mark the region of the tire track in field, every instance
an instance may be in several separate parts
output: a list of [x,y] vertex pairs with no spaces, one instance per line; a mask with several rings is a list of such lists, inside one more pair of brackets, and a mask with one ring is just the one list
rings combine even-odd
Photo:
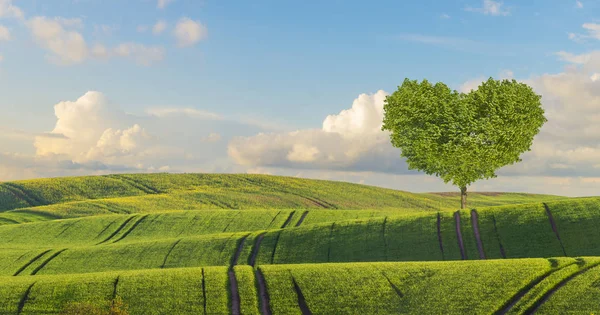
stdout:
[[206,312],[207,307],[206,294],[205,276],[205,271],[203,267],[201,270],[202,276],[202,286],[203,302],[203,306],[204,314],[208,314]]
[[16,271],[13,275],[13,276],[17,276],[24,270],[36,261],[49,252],[53,250],[50,249],[43,252],[34,257],[28,262]]
[[240,297],[239,292],[237,280],[232,265],[228,271],[229,282],[231,297],[231,309],[232,315],[241,315]]
[[233,266],[237,265],[238,261],[242,251],[244,245],[246,240],[250,235],[251,234],[247,234],[240,240],[235,253],[231,262],[230,267],[230,271],[233,267]]
[[120,276],[117,276],[114,282],[113,287],[112,299],[114,300],[116,298],[117,294],[117,288],[120,278]]
[[67,250],[66,248],[59,251],[58,251],[52,255],[44,261],[39,266],[34,269],[30,275],[34,275],[42,269],[51,261],[62,253]]
[[479,227],[478,217],[478,213],[475,209],[471,209],[471,221],[474,234],[480,259],[486,259],[485,253],[481,239]]
[[46,204],[40,200],[29,195],[19,186],[11,183],[5,182],[4,184],[3,182],[3,187],[19,199],[25,201],[30,207],[34,207]]
[[25,305],[29,298],[29,295],[33,287],[36,283],[37,282],[35,282],[30,285],[21,298],[18,305],[17,314],[21,314],[23,310]]
[[444,251],[442,239],[441,228],[441,215],[439,211],[437,214],[437,233],[439,245],[442,256],[442,260],[445,260],[445,256]]
[[107,229],[108,231],[108,228],[117,222],[117,220],[113,220],[113,221],[106,225],[98,234],[94,239],[96,239],[102,235]]
[[240,216],[241,210],[238,210],[238,211],[229,221],[221,233],[225,233],[226,231],[234,220],[235,220]]
[[543,295],[528,309],[523,314],[533,314],[557,291],[564,286],[569,282],[578,276],[587,272],[592,269],[596,268],[600,265],[600,261],[599,263],[590,264],[590,265],[572,274],[566,278],[562,280],[549,290]]
[[266,229],[270,228],[270,227],[273,223],[274,221],[275,223],[276,218],[280,215],[282,211],[278,211],[276,215],[274,216],[269,224],[266,228]]
[[256,258],[260,249],[260,246],[263,239],[266,233],[265,231],[264,233],[262,233],[258,236],[254,245],[252,249],[249,264],[253,267],[255,266]]
[[168,258],[173,250],[179,243],[182,239],[178,239],[170,248],[164,259],[164,260],[160,268],[164,268],[168,259]]
[[143,216],[132,225],[123,235],[113,242],[111,243],[115,243],[120,241],[130,234],[137,226],[149,216],[149,214],[147,214]]
[[294,287],[298,300],[298,304],[303,315],[312,315],[312,313],[306,302],[305,298],[300,288],[295,279],[291,273],[290,271],[290,273]]
[[19,224],[22,222],[19,222],[13,219],[2,217],[0,217],[0,220],[2,220],[9,223],[6,224]]
[[292,211],[289,215],[285,222],[284,223],[281,227],[281,229],[283,229],[287,227],[291,221],[296,211]]
[[460,215],[460,211],[456,211],[454,214],[455,222],[455,228],[457,236],[457,239],[460,250],[462,260],[468,259],[467,258],[463,240],[462,236],[461,227]]
[[296,223],[295,227],[299,227],[303,222],[306,217],[309,213],[309,211],[305,211],[302,215],[297,223]]
[[111,176],[111,178],[118,180],[127,184],[137,189],[142,191],[147,194],[160,194],[161,192],[156,189],[145,184],[139,182],[131,178],[122,175],[118,175],[116,176]]
[[529,282],[527,285],[522,288],[502,306],[499,310],[494,313],[496,315],[503,315],[509,312],[528,292],[548,277],[564,268],[576,263],[572,262],[560,267],[550,270]]
[[131,221],[135,218],[139,216],[137,215],[133,215],[127,219],[110,235],[104,240],[96,244],[97,245],[103,244],[111,239],[116,235]]
[[399,297],[402,298],[404,297],[404,295],[400,289],[394,284],[384,272],[382,272],[382,276],[383,275]]
[[261,303],[261,307],[262,315],[272,315],[272,313],[270,307],[270,300],[266,286],[266,283],[264,277],[262,273],[259,269],[256,269],[255,272],[258,284],[258,289],[259,299]]
[[382,226],[382,236],[384,243],[384,253],[385,261],[388,261],[388,244],[387,239],[385,236],[387,220],[389,220],[388,219],[387,215],[384,219]]
[[554,220],[551,212],[547,204],[545,203],[543,203],[545,210],[550,222],[552,229],[558,240],[562,249],[564,256],[567,256],[565,249],[559,234],[556,224]]
[[500,238],[497,227],[496,220],[494,215],[492,215],[493,224],[494,228],[495,235],[499,245],[501,256],[504,258],[506,258],[506,254]]
[[331,262],[330,261],[331,245],[333,237],[333,232],[335,224],[335,223],[336,222],[332,223],[330,230],[329,241],[327,257],[327,262]]

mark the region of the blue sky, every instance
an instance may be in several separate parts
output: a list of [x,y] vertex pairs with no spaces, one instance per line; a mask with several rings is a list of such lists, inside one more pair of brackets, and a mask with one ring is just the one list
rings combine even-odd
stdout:
[[[380,105],[376,92],[392,93],[405,78],[441,81],[461,90],[491,76],[513,78],[530,83],[549,101],[543,104],[557,117],[579,117],[589,110],[589,100],[574,99],[588,94],[594,105],[595,92],[556,90],[598,72],[595,51],[600,34],[595,28],[600,1],[545,0],[519,1],[464,0],[460,1],[332,1],[96,0],[0,0],[0,133],[0,153],[4,154],[5,173],[0,165],[0,180],[135,170],[205,171],[256,172],[350,180],[410,190],[448,190],[452,188],[428,177],[407,172],[398,152],[386,146],[380,133],[376,135],[385,156],[370,157],[345,150],[360,143],[345,137],[326,146],[348,158],[338,163],[320,162],[318,156],[332,156],[319,140],[332,134],[307,134],[314,130],[325,132],[361,128],[378,119],[364,114]],[[565,189],[565,177],[570,179],[569,189],[575,190],[600,177],[600,169],[572,158],[577,149],[595,153],[598,148],[593,141],[575,144],[568,138],[552,139],[570,123],[558,119],[539,137],[556,146],[529,152],[531,166],[510,167],[505,174],[528,177],[531,183],[546,183],[549,176],[559,183],[552,188],[536,187],[535,191],[558,193]],[[132,126],[139,125],[148,137],[143,147],[138,140],[124,148],[126,130],[136,133]],[[82,117],[55,115],[55,105],[66,102]],[[561,153],[546,162],[546,169],[536,168],[543,149]],[[481,189],[529,189],[497,180]],[[89,132],[77,129],[68,121],[103,121],[93,130],[82,124]],[[99,150],[102,135],[115,137],[116,148]],[[407,186],[397,184],[399,175],[417,177],[420,184]],[[45,133],[61,134],[60,130],[74,134],[63,139],[47,137]],[[95,109],[82,110],[86,101],[94,102]],[[400,166],[382,170],[368,164]],[[62,170],[66,160],[76,165]],[[101,102],[88,91],[103,95]],[[27,167],[15,162],[28,159]],[[581,105],[581,111],[570,105],[574,102]],[[2,26],[9,33],[2,40]],[[359,99],[364,92],[371,98]],[[267,132],[271,138],[258,136]],[[155,152],[170,151],[163,156]]]

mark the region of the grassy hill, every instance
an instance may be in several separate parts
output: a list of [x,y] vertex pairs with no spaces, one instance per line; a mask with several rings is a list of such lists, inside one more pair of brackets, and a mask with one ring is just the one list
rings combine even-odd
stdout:
[[109,300],[121,296],[132,314],[414,314],[438,313],[453,314],[478,313],[516,314],[543,313],[588,313],[597,311],[597,275],[600,253],[600,198],[568,198],[559,196],[497,193],[470,193],[468,209],[457,211],[460,197],[453,193],[418,194],[349,183],[260,175],[183,174],[138,174],[32,180],[0,184],[0,306],[0,314],[55,314],[78,303],[86,307],[107,307]]

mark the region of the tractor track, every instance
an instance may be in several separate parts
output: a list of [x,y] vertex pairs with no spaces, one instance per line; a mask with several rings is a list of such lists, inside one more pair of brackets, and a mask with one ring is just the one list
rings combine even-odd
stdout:
[[455,228],[457,236],[457,239],[460,250],[462,260],[466,260],[467,258],[464,244],[462,236],[461,227],[460,214],[459,210],[454,213],[455,223]]
[[441,215],[439,211],[437,214],[437,234],[438,238],[439,246],[442,256],[442,260],[446,260],[443,246],[441,230]]
[[51,261],[62,253],[67,250],[66,248],[59,251],[58,251],[52,255],[44,261],[39,266],[34,269],[30,275],[35,275],[42,269]]
[[562,251],[565,257],[567,256],[565,249],[559,234],[557,226],[553,218],[552,212],[550,210],[547,204],[545,203],[543,203],[545,210],[550,222],[552,229],[558,240],[562,249]]
[[477,211],[474,209],[472,210],[471,211],[471,221],[474,234],[477,246],[478,253],[480,259],[486,259],[485,253],[481,239],[478,219],[479,219]]
[[296,224],[295,227],[299,227],[303,222],[307,215],[308,215],[309,211],[305,211],[302,215],[299,220]]
[[270,300],[266,286],[266,283],[264,277],[259,269],[255,270],[256,277],[258,284],[258,292],[261,305],[261,307],[262,315],[272,315],[272,313],[270,307]]

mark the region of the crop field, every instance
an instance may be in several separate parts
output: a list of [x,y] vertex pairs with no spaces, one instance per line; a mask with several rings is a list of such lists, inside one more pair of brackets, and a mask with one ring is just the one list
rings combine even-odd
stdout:
[[412,193],[348,183],[262,175],[198,174],[138,174],[46,179],[0,183],[0,314],[59,314],[70,307],[107,308],[114,299],[122,299],[130,314],[531,314],[591,313],[600,311],[600,229],[600,198],[569,198],[557,196],[501,193],[469,193],[469,209],[458,210],[460,196],[454,193]]

